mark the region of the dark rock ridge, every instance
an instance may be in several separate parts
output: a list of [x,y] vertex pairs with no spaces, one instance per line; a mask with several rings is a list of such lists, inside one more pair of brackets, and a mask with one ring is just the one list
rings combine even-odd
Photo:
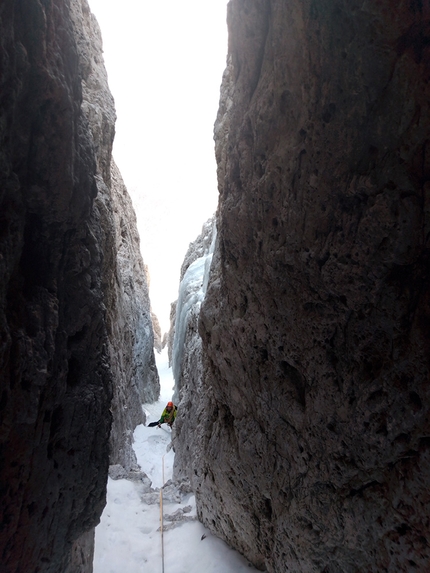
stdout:
[[[0,560],[2,573],[71,573],[91,571],[93,530],[104,507],[112,416],[110,406],[115,415],[121,401],[132,409],[131,416],[115,417],[111,437],[113,463],[134,465],[130,450],[132,425],[142,420],[140,400],[155,397],[158,391],[152,346],[152,332],[143,265],[137,257],[138,243],[130,203],[111,158],[115,113],[103,66],[100,32],[85,0],[23,1],[4,0],[0,8],[0,448]],[[120,387],[126,381],[131,391]]]
[[194,428],[179,413],[177,431],[189,458],[188,472],[196,491],[199,519],[260,567],[270,572],[336,573],[428,571],[430,562],[429,491],[430,462],[429,369],[430,345],[429,237],[430,184],[429,123],[430,82],[430,8],[428,2],[359,2],[355,0],[231,0],[228,7],[229,52],[215,132],[220,198],[217,219],[218,237],[206,296],[200,315],[199,330],[203,340],[203,374],[191,397],[183,403],[198,421]]

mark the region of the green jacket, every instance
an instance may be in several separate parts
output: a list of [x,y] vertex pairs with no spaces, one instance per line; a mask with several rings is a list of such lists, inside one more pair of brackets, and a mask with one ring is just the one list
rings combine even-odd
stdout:
[[175,405],[172,410],[168,413],[167,408],[164,409],[160,418],[159,422],[160,424],[165,423],[169,423],[167,424],[172,425],[176,417],[177,413],[177,408]]

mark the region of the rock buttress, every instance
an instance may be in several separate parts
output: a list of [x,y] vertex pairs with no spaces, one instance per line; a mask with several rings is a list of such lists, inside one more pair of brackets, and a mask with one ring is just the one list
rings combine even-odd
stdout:
[[[117,269],[114,244],[115,220],[105,189],[111,192],[110,169],[115,116],[112,98],[107,88],[101,53],[100,33],[85,1],[4,1],[0,10],[0,310],[0,560],[4,573],[40,572],[49,573],[91,571],[92,531],[104,506],[109,453],[112,387],[120,381],[112,360],[110,326],[115,317],[109,303],[116,303],[116,297],[109,289]],[[122,347],[116,353],[132,354],[128,348]]]
[[218,245],[198,326],[203,340],[204,382],[194,409],[205,413],[199,420],[198,440],[188,443],[194,457],[189,469],[197,491],[198,513],[203,522],[261,567],[273,572],[427,572],[430,560],[429,491],[430,460],[429,373],[430,342],[429,245],[430,156],[429,151],[430,8],[427,2],[400,2],[394,11],[391,2],[231,0],[228,7],[229,53],[215,130],[219,182]]
[[97,195],[94,205],[94,212],[97,218],[98,242],[104,245],[103,270],[104,281],[103,288],[109,346],[110,364],[114,378],[112,407],[113,421],[110,440],[110,461],[111,465],[120,464],[128,470],[135,466],[136,462],[132,447],[134,427],[145,421],[141,403],[157,399],[159,392],[159,383],[153,348],[154,342],[148,287],[148,272],[142,260],[136,217],[131,200],[118,169],[111,156],[116,115],[112,96],[109,90],[107,75],[103,62],[102,41],[100,30],[96,20],[89,10],[87,3],[80,0],[73,0],[71,5],[79,53],[83,96],[82,108],[89,123],[97,165]]
[[112,403],[113,422],[110,440],[110,461],[111,465],[120,464],[127,470],[137,468],[136,456],[132,447],[134,427],[146,421],[141,405],[158,399],[160,388],[154,353],[154,339],[147,279],[147,271],[140,254],[140,244],[135,214],[128,193],[118,169],[112,160],[111,175],[111,192],[105,198],[105,208],[113,207],[113,224],[115,241],[113,250],[115,258],[112,266],[115,272],[110,275],[110,285],[106,290],[110,295],[108,319],[109,344],[112,368],[115,373],[114,397]]

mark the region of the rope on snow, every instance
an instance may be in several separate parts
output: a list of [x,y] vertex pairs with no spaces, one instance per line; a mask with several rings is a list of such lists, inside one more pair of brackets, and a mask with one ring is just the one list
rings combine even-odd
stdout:
[[162,485],[160,489],[160,513],[161,535],[161,544],[162,564],[162,573],[164,573],[164,551],[163,518],[163,497],[164,475],[164,454],[162,457]]

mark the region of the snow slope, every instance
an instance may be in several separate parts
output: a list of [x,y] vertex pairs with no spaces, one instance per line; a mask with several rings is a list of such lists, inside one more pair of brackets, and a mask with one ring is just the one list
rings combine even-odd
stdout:
[[[164,460],[164,484],[172,477],[174,453],[170,447],[171,437],[169,429],[150,428],[140,425],[134,432],[134,447],[139,465],[151,480],[154,491],[147,493],[143,481],[133,481],[126,479],[108,480],[107,503],[96,531],[95,542],[94,573],[162,573],[162,551],[160,525],[160,494],[158,489],[163,483],[163,456]],[[164,573],[241,573],[257,571],[238,553],[208,531],[196,518],[195,499],[191,493],[182,493],[176,485],[167,485],[163,492],[164,558]],[[156,421],[173,393],[173,376],[168,366],[167,349],[156,358],[160,377],[161,393],[159,402],[143,405],[149,421]]]

